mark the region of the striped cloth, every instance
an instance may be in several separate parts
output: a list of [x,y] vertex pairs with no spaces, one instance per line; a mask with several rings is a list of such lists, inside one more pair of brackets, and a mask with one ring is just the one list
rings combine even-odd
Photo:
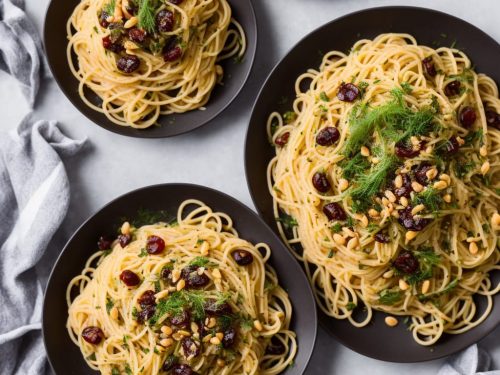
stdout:
[[42,121],[34,122],[30,115],[23,120],[18,129],[5,134],[0,134],[0,217],[0,374],[36,375],[45,373],[46,358],[41,335],[41,324],[43,293],[42,281],[34,268],[44,253],[50,240],[66,215],[69,202],[69,185],[63,161],[79,151],[85,141],[75,141],[65,136],[59,131],[54,122]]

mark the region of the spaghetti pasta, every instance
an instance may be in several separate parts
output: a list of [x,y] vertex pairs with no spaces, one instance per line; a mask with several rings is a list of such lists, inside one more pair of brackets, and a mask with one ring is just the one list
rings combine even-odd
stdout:
[[[67,33],[69,41],[67,48],[67,58],[72,73],[79,81],[79,93],[83,101],[91,108],[106,115],[109,120],[118,125],[143,129],[156,124],[159,116],[190,111],[196,109],[203,110],[216,84],[222,82],[223,70],[218,61],[231,58],[242,58],[246,47],[245,33],[240,24],[232,18],[231,9],[227,0],[82,0],[75,9],[67,24]],[[99,97],[103,103],[97,106],[89,97],[89,90]]]
[[[475,72],[468,57],[456,48],[441,47],[436,49],[420,45],[410,34],[382,34],[372,40],[364,39],[356,42],[348,54],[337,51],[327,52],[318,70],[310,69],[298,78],[295,85],[296,96],[291,113],[271,113],[267,125],[269,139],[276,145],[276,155],[268,165],[268,182],[281,235],[294,253],[303,263],[321,309],[326,314],[338,319],[347,319],[357,328],[370,323],[374,309],[393,315],[410,317],[410,326],[414,339],[421,345],[433,345],[444,333],[459,334],[468,331],[486,319],[492,308],[492,296],[500,290],[490,279],[489,273],[499,269],[500,143],[500,103],[497,86],[491,78]],[[487,307],[484,311],[479,311],[474,296],[485,298]],[[388,321],[392,327],[395,321],[392,316]]]
[[70,337],[80,349],[90,367],[104,374],[126,373],[141,374],[157,374],[165,370],[177,374],[278,374],[292,362],[297,350],[295,333],[289,329],[292,307],[287,294],[279,285],[276,273],[267,263],[272,251],[264,242],[254,245],[238,237],[230,217],[223,213],[213,211],[201,201],[187,200],[179,206],[176,222],[146,225],[136,228],[127,222],[121,228],[122,233],[115,241],[104,244],[100,239],[100,247],[111,249],[98,251],[90,257],[82,272],[71,281],[67,288],[68,316],[67,326]]

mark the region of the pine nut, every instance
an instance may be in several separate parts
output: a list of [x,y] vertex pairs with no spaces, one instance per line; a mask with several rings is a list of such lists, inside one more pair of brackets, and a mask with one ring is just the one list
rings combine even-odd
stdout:
[[179,330],[178,333],[183,336],[186,337],[190,337],[191,335],[191,333],[185,330]]
[[344,191],[348,188],[349,184],[347,180],[342,178],[342,179],[339,180],[339,189],[341,192]]
[[208,241],[203,241],[202,246],[201,244],[200,252],[203,256],[207,256],[209,253],[209,245]]
[[181,275],[181,272],[179,270],[175,269],[172,272],[172,282],[174,282],[174,283],[178,281]]
[[414,231],[407,231],[405,235],[405,238],[408,243],[410,241],[417,237],[418,232]]
[[433,152],[433,147],[429,145],[425,150],[425,153],[431,155]]
[[200,267],[197,271],[196,270],[197,274],[201,276],[205,271],[205,267]]
[[179,281],[176,286],[177,291],[179,291],[183,289],[184,289],[184,288],[186,284],[184,279],[183,279],[179,280]]
[[411,184],[413,190],[418,193],[422,191],[423,190],[423,186],[419,183],[415,181],[414,180]]
[[359,219],[361,223],[361,225],[364,229],[365,228],[367,227],[369,223],[368,219],[366,215],[361,215]]
[[212,344],[214,345],[218,345],[222,342],[221,341],[218,337],[213,337],[208,341]]
[[371,162],[374,164],[378,164],[380,161],[381,160],[377,157],[372,157]]
[[183,335],[178,332],[174,333],[172,336],[174,340],[175,338],[175,341],[179,341],[183,339],[184,337]]
[[117,320],[119,315],[118,309],[115,307],[113,307],[110,311],[110,316],[113,320]]
[[483,163],[480,170],[482,175],[483,175],[483,176],[487,174],[490,169],[490,165],[489,161],[487,161]]
[[473,242],[478,242],[482,239],[479,237],[468,237],[466,240],[466,242],[470,243]]
[[108,16],[106,19],[107,22],[109,23],[113,23],[114,21],[114,17],[112,16]]
[[222,276],[220,270],[218,268],[214,268],[211,272],[212,276],[216,279],[221,279]]
[[173,344],[173,340],[170,338],[165,338],[160,341],[160,345],[164,347],[169,347]]
[[436,168],[433,168],[429,169],[426,173],[426,177],[430,180],[434,179],[437,175],[438,172]]
[[401,188],[403,184],[402,176],[401,175],[397,175],[394,181],[394,186],[397,188]]
[[130,223],[128,222],[124,222],[121,227],[121,232],[124,236],[125,235],[130,233]]
[[193,333],[197,333],[199,331],[199,327],[198,326],[195,322],[191,322],[190,326],[191,330]]
[[219,338],[219,340],[222,340],[224,336],[225,335],[221,332],[217,332],[219,333],[216,333],[215,337]]
[[412,215],[415,215],[420,212],[424,210],[425,208],[426,207],[422,204],[420,204],[416,206],[412,209],[412,212],[411,210]]
[[212,337],[211,333],[210,335],[209,333],[207,336],[203,337],[202,342],[207,343],[205,342],[209,342]]
[[492,216],[491,222],[493,227],[500,227],[500,216],[496,211]]
[[382,203],[384,206],[388,206],[390,204],[389,200],[385,197],[382,198]]
[[343,227],[342,230],[345,235],[349,237],[357,237],[358,235],[353,231],[349,228],[347,227]]
[[369,210],[368,213],[371,218],[378,218],[380,215],[380,213],[376,210],[372,208],[372,209]]
[[219,358],[218,358],[216,362],[217,366],[219,367],[223,367],[227,364],[226,363],[223,359]]
[[451,181],[451,179],[449,175],[445,174],[442,174],[439,176],[440,180],[444,181],[448,184],[446,185],[450,185]]
[[450,203],[452,200],[452,198],[450,194],[447,194],[443,196],[443,200],[447,203]]
[[448,186],[446,182],[441,180],[433,184],[433,188],[434,188],[438,190],[443,190],[447,188]]
[[173,332],[172,328],[168,326],[165,325],[161,327],[161,332],[167,336],[170,336]]
[[394,270],[392,269],[388,271],[387,271],[383,274],[383,278],[384,278],[388,279],[393,277],[394,273]]
[[351,238],[348,243],[347,246],[348,249],[351,250],[358,246],[359,242],[358,238],[356,237],[352,238]]
[[426,294],[429,290],[430,286],[430,280],[425,280],[422,285],[422,294]]
[[469,245],[469,252],[473,255],[477,254],[479,250],[479,249],[476,243],[475,242],[471,242]]
[[391,213],[391,217],[392,216],[397,219],[399,219],[400,216],[398,211],[396,210],[395,210]]
[[403,279],[399,279],[399,288],[404,291],[408,290],[409,286],[407,282]]
[[397,199],[396,198],[396,197],[392,191],[388,190],[386,190],[384,194],[388,198],[391,203],[395,203]]
[[398,325],[398,320],[395,318],[391,316],[389,316],[385,318],[385,323],[390,327],[394,327]]
[[207,325],[208,328],[213,328],[216,324],[216,319],[212,317],[209,320],[208,324]]
[[463,146],[465,144],[465,140],[458,136],[456,138],[457,143],[461,146]]
[[255,320],[253,323],[255,329],[260,332],[261,331],[263,330],[263,327],[260,321],[259,320]]
[[333,238],[334,242],[341,246],[345,245],[346,241],[344,237],[337,233],[336,232],[333,236]]
[[480,155],[484,157],[486,157],[488,153],[486,145],[483,145],[480,149]]
[[414,146],[420,146],[420,142],[418,138],[415,136],[411,136],[410,139],[411,144]]
[[157,303],[163,298],[165,298],[169,293],[168,289],[165,289],[155,294],[155,298]]
[[362,146],[360,152],[362,156],[366,157],[370,156],[370,152],[368,148],[366,146]]
[[138,22],[138,18],[134,16],[133,17],[126,21],[124,25],[125,30],[126,29],[134,27]]
[[409,203],[407,198],[403,196],[403,197],[400,198],[400,202],[402,206],[407,207]]

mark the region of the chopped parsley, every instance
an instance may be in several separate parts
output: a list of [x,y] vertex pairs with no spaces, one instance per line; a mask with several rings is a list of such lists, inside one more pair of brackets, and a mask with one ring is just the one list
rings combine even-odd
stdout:
[[356,304],[351,301],[347,303],[346,307],[348,311],[350,311],[354,310],[357,306]]
[[430,187],[415,195],[414,199],[411,201],[414,206],[422,204],[426,207],[426,209],[433,213],[437,213],[439,210],[443,202],[444,202],[438,190]]
[[433,292],[428,294],[420,294],[418,297],[421,302],[425,302],[431,299],[434,299],[451,292],[457,286],[459,282],[459,278],[456,278],[450,282],[445,288],[440,291]]
[[283,116],[284,122],[287,124],[291,123],[296,120],[297,116],[298,115],[294,112],[292,111],[288,111],[283,114]]
[[379,297],[378,301],[380,304],[387,305],[393,305],[400,301],[402,297],[402,292],[398,290],[396,291],[388,289],[384,289],[379,293]]
[[141,248],[141,250],[138,256],[140,257],[144,257],[148,255],[148,253],[145,248]]
[[298,223],[295,218],[283,212],[284,213],[281,213],[280,217],[276,218],[276,221],[282,223],[283,227],[287,230],[290,230],[294,228],[292,227],[298,226]]
[[413,89],[413,85],[412,87],[408,82],[403,82],[402,84],[401,82],[401,87],[406,94],[408,94],[412,93]]
[[321,92],[320,95],[320,99],[325,102],[329,102],[330,100],[326,94],[325,92]]
[[148,33],[153,34],[155,33],[156,25],[155,21],[156,1],[154,0],[139,0],[139,7],[137,15],[138,19],[138,23],[139,27],[147,31]]
[[106,310],[108,314],[109,314],[111,310],[114,306],[114,302],[111,298],[107,297],[106,302]]

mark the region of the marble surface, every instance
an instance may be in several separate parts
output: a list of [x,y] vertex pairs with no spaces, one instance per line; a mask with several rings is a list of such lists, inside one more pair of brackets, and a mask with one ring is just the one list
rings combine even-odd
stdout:
[[[36,117],[58,120],[63,131],[74,138],[89,137],[89,144],[85,152],[67,165],[71,183],[72,198],[69,212],[62,227],[52,242],[45,260],[47,265],[39,271],[46,273],[50,264],[72,232],[90,215],[111,199],[128,191],[145,185],[167,182],[189,182],[209,186],[228,193],[253,208],[245,180],[243,158],[244,140],[250,108],[265,77],[282,56],[304,35],[326,22],[350,12],[369,7],[385,5],[415,5],[436,8],[462,18],[476,25],[500,42],[500,28],[498,22],[500,11],[500,1],[496,0],[438,0],[393,1],[385,0],[254,0],[259,26],[260,38],[272,39],[273,48],[264,49],[260,45],[252,74],[244,90],[231,106],[212,123],[194,132],[170,139],[146,140],[127,138],[110,133],[93,124],[77,111],[64,96],[52,79],[47,79],[43,83],[35,111]],[[443,360],[414,364],[393,364],[366,358],[342,346],[320,329],[315,353],[306,374],[372,374],[400,374],[410,372],[414,374],[427,374],[436,373]],[[5,74],[0,72],[0,100],[3,117],[0,123],[0,130],[12,129],[28,111],[16,82]],[[41,32],[48,0],[26,0],[28,12]],[[481,345],[489,350],[495,360],[496,368],[500,368],[500,327],[482,341]]]

